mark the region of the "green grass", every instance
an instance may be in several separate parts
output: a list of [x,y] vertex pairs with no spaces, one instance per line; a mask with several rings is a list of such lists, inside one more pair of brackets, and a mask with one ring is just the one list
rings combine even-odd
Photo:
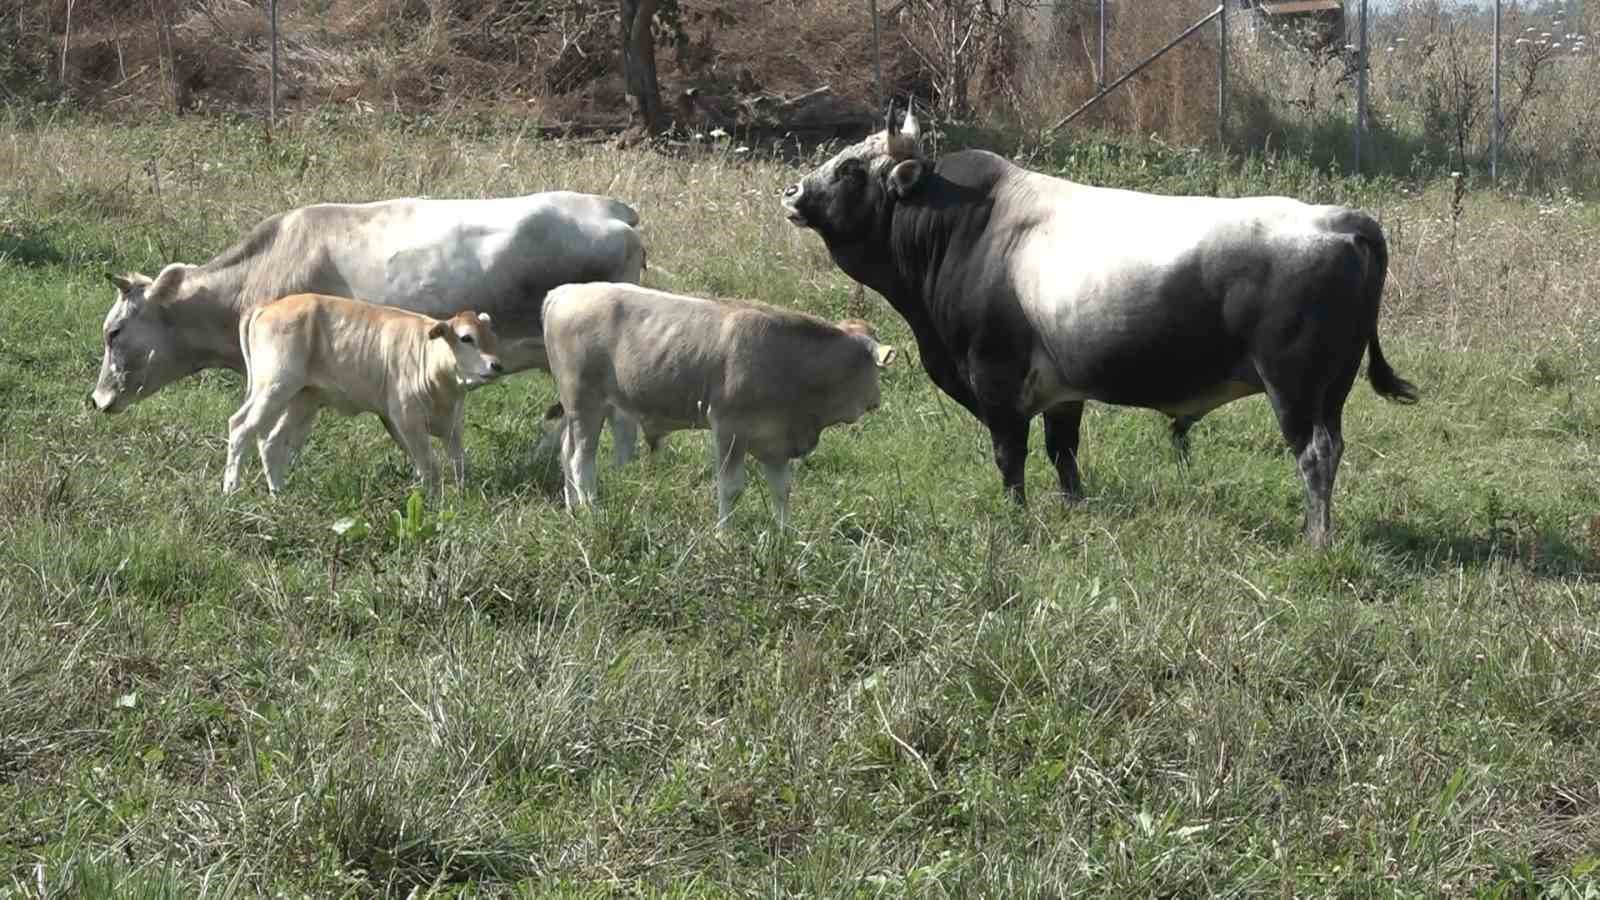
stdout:
[[[1233,161],[1086,144],[1041,155],[1073,178],[1170,190],[1286,193],[1367,206],[1390,228],[1393,264],[1382,329],[1389,358],[1425,395],[1414,408],[1384,404],[1362,380],[1350,396],[1332,550],[1313,552],[1298,540],[1302,490],[1262,397],[1234,403],[1197,426],[1191,463],[1177,463],[1158,415],[1092,405],[1083,425],[1087,501],[1068,510],[1051,499],[1052,471],[1035,453],[1026,513],[1005,504],[981,427],[931,387],[904,324],[871,294],[863,311],[815,238],[783,222],[775,198],[796,168],[713,155],[681,159],[518,138],[306,123],[268,143],[248,125],[174,120],[147,126],[21,123],[0,144],[0,894],[65,896],[830,896],[1589,895],[1600,854],[1600,316],[1592,207],[1472,194],[1453,221],[1448,185],[1337,180],[1289,160]],[[243,493],[220,496],[226,420],[240,398],[237,375],[212,373],[174,386],[120,418],[85,410],[110,293],[100,271],[205,259],[266,213],[313,200],[508,193],[560,186],[608,192],[639,205],[651,247],[651,285],[764,299],[832,315],[864,311],[908,357],[886,374],[884,407],[855,427],[832,429],[797,474],[791,533],[777,533],[757,474],[725,540],[712,534],[715,500],[701,435],[679,434],[637,467],[601,469],[602,511],[574,518],[561,509],[555,468],[529,455],[552,384],[533,373],[474,393],[469,403],[470,487],[425,510],[430,536],[408,541],[390,523],[410,495],[409,466],[375,421],[324,416],[281,498],[268,498],[253,459]],[[367,535],[332,530],[346,516],[369,523]]]

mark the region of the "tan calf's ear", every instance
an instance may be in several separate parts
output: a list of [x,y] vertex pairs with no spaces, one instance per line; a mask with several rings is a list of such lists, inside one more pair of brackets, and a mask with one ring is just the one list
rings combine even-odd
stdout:
[[445,337],[453,337],[454,332],[447,321],[437,321],[429,330],[427,336],[429,339],[433,339]]
[[894,346],[885,344],[877,344],[874,350],[874,354],[876,362],[879,368],[885,368],[891,364],[897,355],[897,350]]

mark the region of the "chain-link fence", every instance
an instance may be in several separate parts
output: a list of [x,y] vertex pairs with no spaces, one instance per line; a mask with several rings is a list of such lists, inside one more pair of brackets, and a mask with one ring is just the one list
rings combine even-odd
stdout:
[[[1238,151],[1293,153],[1342,169],[1395,174],[1441,170],[1500,175],[1503,181],[1532,188],[1558,184],[1588,191],[1600,186],[1600,107],[1589,96],[1600,82],[1600,60],[1589,28],[1592,16],[1581,0],[1535,3],[1419,0],[1229,0],[1225,9],[1205,0],[1062,0],[1034,7],[1021,34],[1029,62],[1015,80],[1018,113],[1031,124],[1054,125],[1097,97],[1067,128],[1101,128],[1192,144],[1220,138]],[[1116,79],[1143,63],[1145,67],[1119,86]],[[1150,59],[1185,32],[1187,39]]]

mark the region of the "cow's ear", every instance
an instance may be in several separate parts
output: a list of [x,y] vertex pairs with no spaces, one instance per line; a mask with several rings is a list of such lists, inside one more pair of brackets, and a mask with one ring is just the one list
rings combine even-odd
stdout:
[[889,182],[892,190],[898,197],[904,197],[914,191],[923,178],[926,172],[926,166],[923,160],[916,158],[910,158],[897,163],[891,170],[889,174]]
[[880,368],[887,368],[897,356],[897,350],[894,346],[885,344],[878,344],[874,349],[874,354],[877,366]]
[[453,337],[454,333],[448,321],[437,321],[429,330],[427,336],[430,340],[440,338],[448,338]]

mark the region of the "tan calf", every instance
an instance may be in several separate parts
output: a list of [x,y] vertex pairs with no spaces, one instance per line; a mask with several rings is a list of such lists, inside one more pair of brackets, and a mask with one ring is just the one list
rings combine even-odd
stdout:
[[568,508],[596,502],[595,458],[600,425],[610,405],[640,424],[650,444],[675,429],[711,429],[718,476],[718,528],[723,527],[744,484],[744,457],[748,453],[761,462],[773,494],[779,524],[785,523],[793,460],[812,452],[826,426],[855,421],[880,404],[878,370],[893,360],[895,348],[877,343],[871,326],[859,319],[833,324],[810,315],[760,304],[686,297],[626,284],[588,283],[556,287],[545,299],[543,325],[546,349],[566,414],[561,441]]
[[444,321],[390,307],[317,294],[296,294],[254,309],[240,324],[240,342],[246,370],[247,394],[242,407],[230,418],[229,453],[223,484],[225,494],[238,489],[240,465],[252,439],[256,439],[270,491],[280,492],[288,456],[302,446],[318,413],[325,405],[347,415],[374,412],[409,457],[430,491],[438,487],[438,472],[428,435],[444,439],[458,486],[466,478],[462,439],[465,393],[504,372],[497,354],[497,342],[488,314],[463,311]]

